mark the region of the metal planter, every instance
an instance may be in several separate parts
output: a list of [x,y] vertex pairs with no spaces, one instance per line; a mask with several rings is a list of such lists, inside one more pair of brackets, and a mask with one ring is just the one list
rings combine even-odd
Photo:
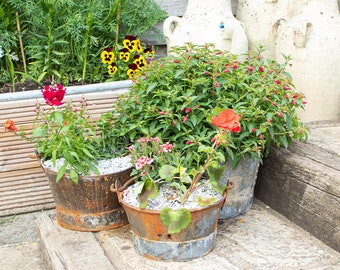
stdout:
[[132,168],[127,169],[116,173],[96,176],[79,176],[79,180],[78,184],[74,184],[67,173],[56,183],[57,172],[44,167],[45,173],[49,181],[49,184],[55,201],[56,209],[56,218],[59,225],[68,229],[82,231],[99,231],[113,229],[128,224],[128,221],[124,210],[118,201],[117,195],[109,190],[111,184],[118,180],[123,184],[129,179]]
[[[215,243],[217,226],[217,222],[219,217],[220,211],[226,199],[226,194],[215,204],[198,209],[188,209],[191,213],[192,218],[188,227],[177,234],[168,234],[167,227],[162,224],[160,217],[160,211],[156,210],[146,210],[126,204],[121,198],[120,202],[123,206],[126,213],[132,229],[134,247],[137,253],[149,259],[163,261],[186,261],[205,256],[214,249]],[[121,192],[118,196],[122,196]]]

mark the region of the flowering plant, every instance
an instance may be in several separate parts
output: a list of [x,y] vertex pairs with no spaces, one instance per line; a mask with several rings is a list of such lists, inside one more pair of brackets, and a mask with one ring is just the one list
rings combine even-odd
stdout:
[[[150,199],[156,198],[158,194],[158,186],[164,184],[169,184],[182,194],[180,199],[182,206],[188,199],[196,187],[198,188],[209,183],[215,191],[221,194],[226,190],[228,183],[223,183],[222,177],[225,166],[222,165],[225,160],[223,153],[217,151],[220,145],[226,143],[228,137],[231,133],[240,132],[239,115],[235,114],[233,110],[223,110],[217,109],[215,113],[219,112],[218,116],[212,116],[208,118],[212,125],[218,128],[218,132],[212,139],[213,143],[209,145],[200,145],[198,150],[200,154],[206,158],[204,165],[191,163],[191,167],[186,167],[185,154],[181,151],[175,149],[175,145],[168,142],[161,143],[159,137],[145,138],[145,137],[138,139],[136,143],[128,147],[131,155],[131,159],[135,167],[131,174],[136,182],[133,190],[138,194],[139,204],[139,208],[146,208]],[[191,217],[190,211],[185,208],[174,210],[169,207],[164,207],[161,212],[161,217],[162,221],[168,228],[170,233],[178,233],[190,223]],[[210,205],[216,202],[216,198],[207,198],[198,196],[196,199],[199,205]],[[200,183],[200,180],[206,171],[208,182]]]
[[135,79],[138,75],[140,70],[146,66],[148,61],[154,57],[154,51],[150,43],[144,50],[141,45],[140,39],[134,36],[126,36],[119,48],[114,48],[114,51],[110,48],[105,48],[101,55],[102,62],[107,65],[108,74],[113,75],[119,79]]
[[197,150],[201,143],[209,143],[211,136],[211,125],[205,121],[207,115],[214,107],[224,107],[231,108],[238,114],[242,115],[241,126],[241,132],[232,134],[223,148],[227,158],[233,161],[234,167],[246,154],[261,160],[268,152],[270,145],[287,147],[294,140],[302,140],[307,138],[308,128],[299,120],[298,111],[304,108],[306,102],[303,94],[295,90],[291,77],[285,70],[290,58],[286,57],[286,62],[282,64],[264,59],[261,54],[262,48],[239,57],[226,52],[215,50],[212,45],[196,46],[188,44],[184,47],[174,47],[169,57],[153,61],[145,68],[132,86],[130,92],[117,101],[112,111],[106,119],[111,118],[112,128],[106,130],[106,138],[113,144],[125,141],[131,141],[140,136],[158,136],[186,151],[187,161],[196,160],[204,161]]
[[99,173],[96,167],[97,159],[100,155],[98,151],[100,142],[96,135],[96,130],[87,108],[88,104],[86,98],[82,97],[78,105],[70,101],[64,104],[62,101],[66,92],[66,88],[59,84],[44,87],[41,91],[47,105],[37,103],[35,109],[36,117],[33,123],[33,129],[28,132],[22,127],[19,131],[12,119],[5,122],[5,130],[16,132],[21,138],[35,143],[35,148],[38,155],[44,160],[51,159],[55,168],[57,159],[63,158],[64,162],[58,171],[56,180],[59,181],[66,171],[69,171],[71,180],[76,183],[78,182],[78,174],[87,174],[90,170],[96,173]]

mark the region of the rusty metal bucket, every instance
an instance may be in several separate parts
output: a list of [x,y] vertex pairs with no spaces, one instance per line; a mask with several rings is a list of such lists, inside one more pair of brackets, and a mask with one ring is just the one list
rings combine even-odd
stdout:
[[126,204],[122,199],[123,193],[118,192],[119,199],[124,208],[131,226],[133,237],[133,241],[135,249],[139,254],[149,259],[163,261],[186,261],[205,256],[214,248],[215,244],[217,225],[219,215],[227,196],[227,192],[219,201],[212,205],[197,209],[188,209],[191,213],[192,218],[188,227],[177,234],[168,234],[167,227],[162,224],[160,217],[160,211],[156,210],[146,210]]
[[59,225],[68,229],[82,231],[99,231],[113,229],[128,224],[128,221],[125,213],[117,198],[117,194],[110,192],[110,186],[117,180],[124,184],[129,178],[133,167],[116,173],[96,176],[79,176],[78,184],[74,184],[67,173],[56,183],[57,172],[43,167],[48,180],[55,201],[56,209],[56,218]]

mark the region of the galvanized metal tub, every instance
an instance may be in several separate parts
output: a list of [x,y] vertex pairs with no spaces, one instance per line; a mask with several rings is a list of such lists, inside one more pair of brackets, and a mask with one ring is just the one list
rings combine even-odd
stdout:
[[[226,199],[226,193],[221,199],[212,205],[197,209],[188,209],[191,213],[192,218],[188,227],[177,234],[168,234],[166,226],[162,224],[160,217],[160,211],[156,210],[147,210],[129,205],[121,199],[120,201],[124,208],[131,226],[133,237],[133,241],[136,252],[149,259],[163,261],[186,261],[202,257],[211,252],[215,245],[217,223],[221,208]],[[123,196],[121,192],[119,196]]]
[[124,184],[130,177],[132,167],[116,173],[96,176],[85,176],[79,175],[79,180],[77,185],[70,179],[69,174],[65,174],[57,184],[56,181],[57,172],[43,167],[46,175],[49,181],[50,188],[55,201],[56,209],[56,220],[59,225],[68,229],[80,231],[99,231],[113,229],[128,224],[127,218],[123,208],[119,203],[117,194],[110,192],[110,185],[117,180]]
[[222,209],[220,215],[220,219],[230,219],[243,214],[247,213],[250,209],[252,205],[254,194],[254,189],[256,182],[260,161],[257,159],[251,159],[250,156],[247,156],[243,159],[241,159],[237,167],[233,169],[230,161],[225,164],[226,168],[224,172],[223,177],[225,181],[230,180],[234,185],[233,189],[230,190],[228,194],[228,199]]

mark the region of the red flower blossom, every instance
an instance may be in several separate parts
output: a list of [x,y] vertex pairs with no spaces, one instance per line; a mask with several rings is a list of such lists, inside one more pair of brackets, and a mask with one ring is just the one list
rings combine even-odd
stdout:
[[253,67],[249,66],[247,68],[249,72],[252,72],[254,70]]
[[185,111],[187,114],[190,113],[191,109],[188,107],[184,109],[186,110]]
[[260,66],[259,69],[260,72],[264,72],[264,67],[262,66]]
[[60,84],[59,83],[56,87],[52,85],[48,86],[45,86],[43,90],[41,90],[43,96],[47,104],[51,106],[59,106],[63,104],[61,101],[62,101],[66,92],[66,88],[62,88],[64,87]]
[[14,121],[9,119],[7,120],[6,120],[4,125],[5,129],[6,132],[6,130],[8,131],[15,132],[13,131],[18,131],[18,129],[15,125]]
[[228,109],[223,111],[217,116],[213,116],[212,119],[212,124],[217,127],[220,128],[230,131],[234,132],[238,132],[241,130],[239,122],[240,118],[240,115],[236,114],[235,113],[232,109]]

